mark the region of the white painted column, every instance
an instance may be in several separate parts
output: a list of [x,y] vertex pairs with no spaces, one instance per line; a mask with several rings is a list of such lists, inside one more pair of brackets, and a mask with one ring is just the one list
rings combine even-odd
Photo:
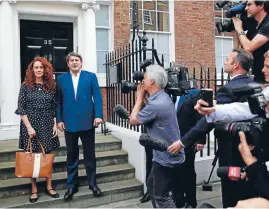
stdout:
[[16,75],[15,64],[16,58],[15,60],[14,47],[14,34],[13,27],[14,29],[13,18],[13,7],[17,0],[0,0],[0,103],[1,113],[0,118],[1,116],[0,131],[0,139],[6,139],[14,136],[7,136],[5,131],[3,134],[3,130],[13,130],[18,124],[18,116],[14,112],[17,107],[17,101],[18,97],[16,89],[13,82],[17,82]]
[[99,9],[99,5],[96,4],[96,1],[92,0],[86,0],[82,3],[83,17],[83,55],[82,53],[83,59],[83,69],[94,73],[97,73],[97,63],[96,44],[96,38],[95,17],[95,12]]

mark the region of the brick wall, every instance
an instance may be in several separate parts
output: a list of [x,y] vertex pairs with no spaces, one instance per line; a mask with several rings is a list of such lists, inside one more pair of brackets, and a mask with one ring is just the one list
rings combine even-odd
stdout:
[[116,49],[122,46],[129,44],[130,36],[130,23],[129,16],[130,2],[125,0],[114,0],[114,48]]
[[[214,22],[214,5],[212,1],[174,1],[175,12],[175,52],[176,62],[179,63],[185,64],[188,60],[197,61],[205,68],[215,68],[215,42],[214,31],[215,27]],[[189,63],[187,67],[201,67],[194,63]]]

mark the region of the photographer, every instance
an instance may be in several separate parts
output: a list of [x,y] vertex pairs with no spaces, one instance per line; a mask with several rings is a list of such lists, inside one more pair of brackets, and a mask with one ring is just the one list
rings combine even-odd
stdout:
[[[147,67],[142,84],[139,84],[137,88],[137,100],[130,116],[130,124],[135,125],[145,124],[148,134],[153,138],[166,140],[169,145],[180,139],[180,133],[177,121],[175,109],[172,100],[164,90],[167,84],[168,79],[167,74],[163,68],[158,65],[152,65]],[[181,194],[182,168],[182,164],[185,160],[184,149],[173,155],[166,151],[164,153],[153,149],[153,163],[150,175],[147,182],[147,185],[153,207],[164,208],[177,208],[173,199],[168,192],[172,191],[174,198]],[[150,95],[144,108],[141,110],[146,91]]]
[[261,71],[262,71],[264,59],[263,55],[269,48],[269,14],[268,16],[269,8],[269,1],[262,1],[248,0],[247,5],[245,9],[249,18],[251,17],[255,19],[258,25],[254,31],[249,30],[247,35],[243,30],[243,25],[241,20],[237,17],[233,17],[234,27],[238,35],[238,38],[240,43],[244,49],[252,53],[254,58],[253,66],[253,70],[254,80],[257,82],[263,83],[265,80],[264,76]]

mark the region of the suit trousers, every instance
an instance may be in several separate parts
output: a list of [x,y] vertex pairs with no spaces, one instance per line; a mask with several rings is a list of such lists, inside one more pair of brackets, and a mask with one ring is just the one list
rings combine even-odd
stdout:
[[67,180],[67,185],[69,189],[71,189],[79,186],[78,181],[78,171],[79,157],[79,153],[78,138],[80,138],[82,143],[83,149],[84,163],[86,170],[87,177],[89,186],[92,187],[96,186],[96,167],[95,144],[95,128],[86,131],[72,132],[65,131],[65,140],[67,148],[67,171],[68,175]]
[[184,178],[183,185],[183,198],[185,193],[185,202],[195,208],[197,206],[196,191],[196,181],[195,162],[195,156],[196,152],[194,149],[190,149],[185,151],[185,157],[186,155],[185,161],[183,164],[183,180]]

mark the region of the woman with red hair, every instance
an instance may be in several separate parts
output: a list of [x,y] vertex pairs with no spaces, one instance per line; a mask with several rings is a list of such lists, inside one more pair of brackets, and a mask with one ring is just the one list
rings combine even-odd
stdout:
[[[25,79],[21,86],[18,101],[18,107],[15,113],[21,117],[20,131],[19,148],[27,152],[27,147],[28,139],[31,138],[33,152],[40,152],[40,147],[38,143],[38,139],[45,149],[46,153],[48,153],[60,146],[58,135],[57,136],[56,115],[55,83],[53,75],[52,65],[44,58],[40,57],[36,57],[29,65],[27,69]],[[32,203],[36,202],[39,197],[35,178],[31,178],[32,190],[29,200]],[[52,180],[51,177],[46,179],[47,182],[46,193],[53,198],[58,198],[59,194],[52,188]]]

